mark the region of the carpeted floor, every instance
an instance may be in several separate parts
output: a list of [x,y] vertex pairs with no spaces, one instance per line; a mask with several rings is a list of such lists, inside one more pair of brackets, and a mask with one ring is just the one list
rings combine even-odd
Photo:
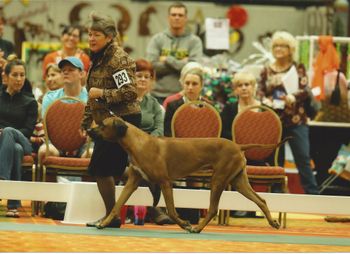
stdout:
[[263,218],[232,218],[229,226],[218,226],[217,221],[213,221],[199,234],[188,234],[175,225],[159,226],[148,223],[143,226],[136,226],[132,224],[125,224],[119,229],[106,229],[100,230],[79,225],[67,225],[60,222],[40,217],[30,217],[30,211],[29,202],[23,202],[24,206],[20,211],[21,217],[17,219],[4,217],[5,211],[5,201],[1,201],[0,206],[0,252],[350,252],[350,223],[331,223],[324,221],[324,216],[307,216],[288,214],[287,228],[278,230],[271,228]]

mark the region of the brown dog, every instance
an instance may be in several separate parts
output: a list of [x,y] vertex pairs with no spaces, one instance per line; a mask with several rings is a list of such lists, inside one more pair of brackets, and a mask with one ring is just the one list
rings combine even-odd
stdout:
[[[248,179],[245,169],[246,161],[242,151],[252,148],[260,147],[267,148],[273,148],[277,145],[248,145],[240,146],[231,141],[220,138],[157,138],[150,135],[117,117],[111,117],[104,120],[102,125],[90,130],[89,133],[92,137],[99,138],[114,142],[119,142],[132,158],[132,164],[135,166],[130,167],[128,179],[112,211],[97,227],[102,229],[106,226],[115,218],[119,217],[121,208],[137,188],[139,183],[142,179],[142,175],[146,175],[149,181],[159,184],[163,194],[169,216],[182,228],[192,233],[199,233],[210,221],[217,214],[220,196],[230,182],[237,191],[258,205],[265,215],[268,221],[271,226],[278,229],[280,226],[278,222],[272,219],[270,212],[264,199],[257,195],[250,185]],[[172,188],[172,181],[176,179],[185,177],[191,173],[200,169],[213,169],[213,173],[211,181],[211,187],[210,204],[208,212],[204,220],[196,227],[192,227],[190,223],[179,218],[175,209]]]

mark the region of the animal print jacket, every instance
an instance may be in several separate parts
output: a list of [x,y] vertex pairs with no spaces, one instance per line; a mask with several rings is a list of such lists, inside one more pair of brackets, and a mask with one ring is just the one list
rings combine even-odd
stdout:
[[89,70],[87,81],[87,91],[94,87],[103,89],[103,97],[97,100],[89,98],[87,104],[82,124],[82,128],[87,129],[90,127],[93,120],[98,124],[99,124],[105,119],[111,116],[110,109],[115,115],[120,116],[139,113],[141,112],[140,106],[137,100],[135,77],[135,72],[136,66],[134,60],[130,58],[128,54],[115,42],[113,42],[106,47],[102,52],[96,54],[92,59],[92,65]]

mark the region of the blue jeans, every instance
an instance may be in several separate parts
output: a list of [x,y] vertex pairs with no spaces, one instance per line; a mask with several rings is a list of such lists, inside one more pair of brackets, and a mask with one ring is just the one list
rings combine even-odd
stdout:
[[[32,153],[32,147],[28,139],[19,131],[11,127],[5,127],[0,135],[0,179],[11,180],[15,180],[20,181],[22,177],[22,166],[23,156]],[[21,204],[19,200],[9,200],[7,205],[9,209],[14,209],[19,208]]]
[[[311,169],[310,160],[311,160],[310,155],[309,129],[307,125],[303,124],[301,125],[285,128],[284,128],[283,132],[283,136],[286,137],[291,136],[293,139],[288,140],[294,159],[296,166],[298,170],[302,186],[306,194],[318,194],[318,187],[316,179]],[[284,151],[280,153],[283,157],[284,162]],[[280,165],[284,165],[280,161]]]

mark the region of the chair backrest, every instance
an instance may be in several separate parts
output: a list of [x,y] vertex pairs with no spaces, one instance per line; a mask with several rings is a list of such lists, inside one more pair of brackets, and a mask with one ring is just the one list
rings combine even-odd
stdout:
[[[238,144],[276,144],[281,141],[282,131],[282,127],[280,119],[278,115],[271,109],[267,107],[263,106],[251,106],[246,109],[238,114],[235,118],[232,125],[232,136],[234,141]],[[275,151],[275,165],[277,165],[278,148],[273,150],[269,149],[250,149],[245,152],[245,155],[247,159],[258,161],[263,161],[269,157]]]
[[79,131],[84,113],[85,107],[85,103],[78,99],[73,97],[62,97],[53,102],[48,108],[44,116],[43,120],[45,131],[45,138],[47,143],[48,139],[57,149],[63,151],[70,152],[74,151],[78,149],[85,143],[86,139],[80,136]]
[[195,101],[193,102],[185,103],[178,108],[174,114],[171,124],[172,136],[184,138],[189,137],[220,137],[221,133],[221,119],[219,114],[215,108],[209,104],[205,102],[201,101]]

